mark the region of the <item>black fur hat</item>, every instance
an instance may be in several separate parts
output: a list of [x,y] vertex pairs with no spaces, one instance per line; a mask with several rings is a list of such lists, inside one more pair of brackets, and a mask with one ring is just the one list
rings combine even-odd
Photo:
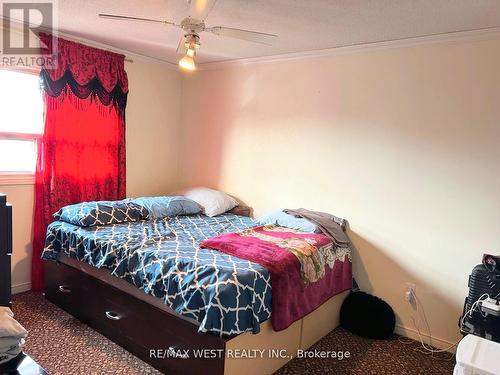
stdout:
[[392,308],[384,301],[377,297],[361,291],[352,291],[346,298],[341,306],[340,315],[340,322],[342,326],[351,332],[360,336],[376,339],[386,339],[392,336],[395,326],[395,315]]

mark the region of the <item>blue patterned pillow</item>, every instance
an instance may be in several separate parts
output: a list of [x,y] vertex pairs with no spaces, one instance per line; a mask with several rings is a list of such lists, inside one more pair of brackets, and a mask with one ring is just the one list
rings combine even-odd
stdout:
[[148,210],[150,219],[159,219],[167,217],[174,217],[180,215],[189,215],[201,213],[201,207],[193,200],[180,196],[161,196],[159,197],[143,197],[130,199],[130,201],[135,203],[147,209]]
[[144,207],[127,199],[119,201],[105,201],[85,202],[77,204],[65,206],[53,215],[56,220],[64,221],[73,224],[83,227],[108,225],[126,222],[132,222],[149,219],[149,211]]

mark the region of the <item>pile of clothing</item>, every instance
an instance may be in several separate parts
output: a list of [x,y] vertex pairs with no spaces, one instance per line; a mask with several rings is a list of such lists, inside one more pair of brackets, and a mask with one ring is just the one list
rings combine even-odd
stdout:
[[11,309],[7,307],[0,307],[0,364],[8,361],[18,356],[22,351],[23,346],[25,342],[25,339],[28,333],[26,329],[13,318],[13,313]]

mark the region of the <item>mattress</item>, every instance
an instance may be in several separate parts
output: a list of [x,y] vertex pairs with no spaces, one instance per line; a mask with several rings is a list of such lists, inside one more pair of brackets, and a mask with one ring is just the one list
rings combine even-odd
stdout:
[[55,261],[61,253],[95,267],[108,269],[112,275],[124,279],[147,293],[160,299],[170,308],[178,313],[199,323],[199,331],[212,333],[222,336],[230,336],[249,331],[259,333],[261,323],[271,317],[272,295],[269,272],[258,264],[208,249],[200,249],[198,245],[204,240],[223,233],[238,231],[255,226],[256,222],[250,218],[231,214],[225,214],[215,217],[208,217],[204,215],[195,215],[83,228],[59,220],[49,225],[42,259]]

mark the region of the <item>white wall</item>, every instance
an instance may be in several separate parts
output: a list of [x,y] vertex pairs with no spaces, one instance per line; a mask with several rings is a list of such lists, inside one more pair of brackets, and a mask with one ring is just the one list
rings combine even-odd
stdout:
[[355,53],[338,56],[201,71],[186,77],[183,92],[183,107],[181,176],[184,185],[210,185],[234,194],[253,207],[258,215],[280,207],[304,207],[330,212],[349,219],[351,228],[349,234],[355,246],[354,274],[363,289],[387,300],[396,311],[399,325],[411,328],[410,311],[403,297],[406,282],[416,283],[418,295],[424,306],[434,336],[444,341],[435,343],[442,346],[459,338],[457,322],[467,290],[468,274],[486,251],[500,253],[500,199],[500,38],[483,41],[453,42]]
[[[181,109],[182,80],[178,72],[161,64],[143,62],[136,59],[133,63],[126,63],[130,89],[126,111],[127,173],[127,196],[165,194],[176,188],[179,149],[178,144]],[[14,292],[29,290],[31,283],[31,245],[33,206],[33,185],[3,185],[0,179],[0,193],[7,193],[9,202],[13,204],[13,238],[12,283]]]

